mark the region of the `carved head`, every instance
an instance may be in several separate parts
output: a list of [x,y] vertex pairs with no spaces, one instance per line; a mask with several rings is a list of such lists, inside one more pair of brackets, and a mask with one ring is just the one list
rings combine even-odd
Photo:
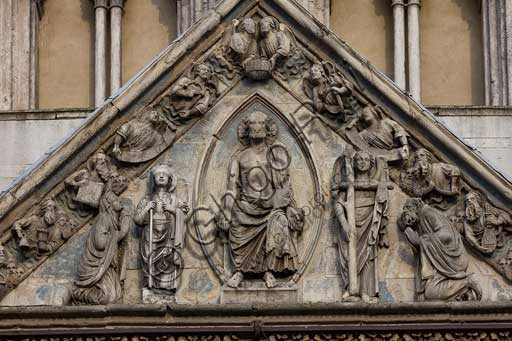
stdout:
[[268,35],[269,33],[277,30],[279,26],[279,23],[276,18],[275,18],[271,16],[267,16],[267,17],[262,18],[259,23],[260,32],[264,37]]
[[52,225],[55,223],[56,215],[56,204],[54,200],[52,199],[48,199],[44,201],[43,202],[40,207],[41,212],[41,216],[43,216],[44,220],[47,225]]
[[430,173],[431,165],[433,161],[433,157],[431,153],[427,150],[423,148],[419,148],[415,153],[414,160],[415,171],[415,175],[419,177],[423,177],[429,174]]
[[507,264],[512,265],[512,250],[509,250],[506,257],[507,263]]
[[175,177],[171,167],[167,165],[159,165],[155,167],[150,171],[150,182],[149,187],[151,194],[154,188],[161,188],[163,187],[167,189],[167,191],[173,191],[175,188],[177,179]]
[[157,110],[148,110],[143,113],[142,118],[143,121],[151,122],[154,125],[156,125],[160,123],[162,119]]
[[362,111],[362,116],[361,116],[364,123],[370,124],[378,120],[379,116],[379,115],[375,107],[371,106],[366,106]]
[[500,258],[498,261],[498,266],[499,264],[500,268],[505,269],[508,264],[509,264],[506,258]]
[[119,175],[116,171],[111,177],[111,186],[112,190],[116,195],[120,195],[126,189],[128,185],[128,181],[126,177]]
[[325,72],[322,64],[318,63],[316,63],[312,65],[310,71],[310,78],[314,83],[318,83],[320,81],[325,78]]
[[255,111],[242,120],[239,126],[238,132],[238,136],[240,141],[243,145],[248,145],[252,140],[261,139],[266,139],[266,143],[273,143],[277,137],[278,129],[274,121],[271,119],[264,113],[260,111]]
[[63,212],[59,212],[57,213],[56,226],[60,227],[64,227],[68,226],[69,220],[68,216]]
[[365,173],[369,171],[374,167],[375,163],[375,158],[369,153],[365,151],[359,151],[355,153],[354,158],[354,164],[357,171],[361,173]]
[[249,17],[245,17],[240,24],[240,29],[242,32],[246,32],[252,35],[254,35],[256,32],[256,25],[253,19]]
[[208,65],[203,63],[199,64],[195,67],[195,73],[201,80],[206,81],[210,80],[212,76],[213,72],[212,68]]
[[110,168],[111,162],[109,157],[101,150],[99,152],[94,155],[89,159],[88,164],[89,170],[94,171],[105,181],[108,177],[110,173]]
[[407,227],[411,227],[415,226],[419,219],[419,215],[420,211],[424,205],[423,201],[419,198],[408,198],[405,203],[403,207],[403,212],[402,210],[401,218],[403,225]]
[[11,260],[12,261],[9,261],[6,268],[9,275],[17,275],[18,271],[17,270],[17,266],[15,262]]
[[477,219],[481,217],[483,209],[482,202],[482,198],[478,192],[473,191],[466,194],[464,199],[465,207],[465,217],[467,221],[472,222],[476,221]]
[[400,186],[408,192],[411,192],[414,179],[414,169],[413,167],[409,167],[404,169],[403,169],[400,174]]

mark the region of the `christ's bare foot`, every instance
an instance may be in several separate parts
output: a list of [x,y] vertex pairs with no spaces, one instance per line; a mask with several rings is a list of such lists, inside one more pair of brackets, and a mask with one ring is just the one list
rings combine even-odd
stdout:
[[266,272],[263,278],[264,281],[267,287],[267,288],[271,288],[275,287],[276,283],[276,282],[275,278],[271,272]]
[[240,287],[239,286],[240,284],[244,278],[242,272],[238,271],[229,279],[229,280],[227,283],[228,286],[234,288]]

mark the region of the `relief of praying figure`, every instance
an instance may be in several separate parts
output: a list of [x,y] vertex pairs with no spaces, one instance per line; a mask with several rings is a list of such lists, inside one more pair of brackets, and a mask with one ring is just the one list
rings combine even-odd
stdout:
[[432,154],[424,148],[420,148],[414,153],[413,175],[411,187],[412,191],[411,195],[422,198],[429,204],[436,208],[444,210],[448,209],[449,205],[454,202],[461,189],[460,171],[458,167],[449,164],[438,162],[434,162]]
[[464,235],[469,244],[475,249],[485,254],[491,254],[495,251],[497,247],[504,247],[504,242],[503,237],[505,232],[503,230],[512,231],[512,218],[506,213],[493,207],[488,202],[487,204],[478,192],[473,191],[466,194],[464,201]]
[[428,300],[480,300],[482,296],[482,290],[473,274],[468,273],[468,259],[461,236],[455,229],[449,219],[440,211],[426,204],[420,198],[409,198],[404,205],[401,217],[401,224],[405,228],[404,234],[416,255],[417,262],[415,290],[419,301]]
[[330,118],[346,122],[350,116],[354,114],[352,106],[356,100],[350,96],[354,86],[348,82],[340,72],[336,70],[335,66],[331,62],[314,63],[310,69],[309,75],[304,79],[303,86],[304,91],[309,98],[315,111],[321,114],[325,114]]
[[171,88],[170,95],[165,98],[162,110],[169,115],[169,119],[174,124],[179,125],[181,120],[202,115],[208,110],[218,95],[218,80],[211,66],[205,63],[201,63],[194,66],[188,76],[184,76],[177,81],[175,85]]
[[114,172],[109,178],[99,202],[99,211],[94,221],[82,251],[79,264],[78,275],[71,293],[71,304],[78,305],[87,305],[91,304],[100,305],[115,303],[121,300],[126,268],[125,250],[120,247],[132,224],[133,205],[130,199],[120,197],[121,193],[127,188],[127,178]]
[[154,158],[174,140],[174,133],[172,129],[163,117],[155,110],[150,109],[142,113],[140,117],[132,120],[122,125],[117,131],[114,140],[113,154],[115,158],[121,161],[132,163],[144,162]]
[[385,165],[385,160],[376,160],[372,155],[365,151],[359,151],[352,157],[352,149],[347,149],[344,155],[336,161],[333,174],[332,189],[335,200],[335,213],[341,228],[340,233],[340,254],[342,261],[342,276],[344,284],[344,292],[343,299],[352,301],[361,299],[366,302],[371,303],[377,302],[378,296],[378,264],[377,259],[379,247],[389,247],[387,239],[386,229],[388,217],[389,196],[388,191],[391,185],[386,178]]
[[367,106],[362,111],[360,121],[363,126],[358,133],[356,128],[351,128],[347,133],[348,138],[358,149],[369,150],[374,156],[382,156],[388,161],[406,161],[409,157],[409,152],[408,135],[404,128],[393,120],[386,117],[379,106]]
[[229,233],[229,243],[236,271],[226,285],[237,288],[245,278],[262,278],[269,289],[277,285],[276,277],[285,277],[297,272],[299,265],[299,258],[297,246],[297,239],[304,226],[304,211],[296,207],[288,169],[290,154],[286,146],[276,143],[278,132],[275,122],[262,112],[255,111],[241,121],[238,130],[239,140],[243,146],[231,159],[228,174],[228,184],[223,209],[216,218],[218,229]]
[[267,59],[270,63],[270,69],[275,70],[284,78],[291,76],[297,75],[302,71],[306,64],[305,58],[298,44],[292,31],[286,25],[282,24],[275,18],[271,16],[263,17],[259,22],[259,27],[260,39],[259,43],[260,57]]
[[134,221],[143,228],[141,240],[141,252],[144,278],[143,283],[143,300],[147,303],[156,303],[155,299],[159,294],[167,298],[170,302],[174,302],[177,285],[178,272],[183,268],[183,261],[180,256],[183,248],[185,225],[185,216],[189,209],[188,204],[179,200],[176,194],[177,177],[168,165],[158,165],[150,171],[148,183],[148,193],[138,204],[134,217]]

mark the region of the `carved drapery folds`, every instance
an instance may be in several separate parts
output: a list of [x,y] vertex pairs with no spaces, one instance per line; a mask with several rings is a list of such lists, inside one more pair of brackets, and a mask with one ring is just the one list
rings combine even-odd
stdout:
[[242,120],[238,128],[238,138],[243,147],[241,151],[235,153],[231,160],[228,171],[227,191],[222,210],[218,213],[216,220],[219,230],[228,235],[230,250],[234,262],[235,272],[226,284],[233,288],[239,287],[245,276],[256,276],[262,278],[268,288],[274,288],[277,284],[275,276],[284,277],[294,274],[299,269],[297,238],[304,227],[304,212],[296,207],[287,163],[291,162],[287,147],[277,142],[279,132],[274,120],[261,112],[255,111]]
[[174,302],[179,276],[184,266],[182,255],[185,230],[185,216],[189,209],[188,203],[180,201],[177,195],[177,177],[168,165],[160,165],[151,170],[148,182],[148,193],[139,203],[135,212],[134,219],[137,224],[143,228],[140,251],[142,260],[143,279],[143,299],[144,303]]
[[71,304],[109,304],[118,302],[122,297],[122,291],[126,268],[126,246],[122,243],[132,224],[133,205],[130,199],[120,197],[121,193],[127,188],[127,178],[112,171],[109,176],[105,188],[100,197],[98,205],[99,210],[82,250],[77,276],[71,294]]
[[335,202],[334,212],[340,226],[339,233],[339,244],[343,284],[343,298],[347,300],[355,300],[362,299],[366,302],[377,302],[378,296],[378,264],[377,260],[379,247],[389,247],[386,232],[388,217],[389,196],[388,191],[389,181],[387,177],[385,160],[381,158],[377,159],[365,150],[354,153],[351,149],[347,149],[344,155],[337,160],[335,164],[331,188]]
[[[9,222],[10,236],[3,240],[4,249],[0,249],[0,296],[15,287],[77,231],[89,228],[80,245],[80,258],[70,295],[72,304],[111,304],[136,295],[123,285],[130,280],[144,303],[174,303],[188,302],[227,303],[264,296],[267,303],[355,301],[377,303],[390,299],[380,295],[387,287],[388,260],[411,245],[410,251],[396,257],[412,273],[400,283],[411,285],[415,276],[416,300],[478,300],[489,295],[478,284],[468,265],[472,256],[478,257],[512,282],[512,219],[508,211],[493,205],[473,182],[467,183],[464,172],[426,137],[414,136],[403,115],[395,113],[386,100],[373,94],[374,89],[362,89],[361,76],[345,64],[321,59],[325,51],[308,50],[304,38],[264,9],[222,24],[224,32],[215,31],[214,43],[203,55],[191,54],[194,62],[186,66],[181,58],[173,75],[145,93],[142,101],[112,118],[94,147],[76,148],[77,164],[65,165],[64,181],[42,195],[40,201]],[[211,230],[198,223],[191,227],[191,217],[199,211],[210,214],[204,220]],[[304,116],[317,121],[317,136],[299,123]],[[179,182],[194,183],[192,207],[187,189],[180,188]],[[198,243],[194,249],[187,240]]]
[[444,214],[417,198],[409,198],[404,205],[401,219],[405,229],[404,234],[417,256],[416,281],[415,287],[418,300],[480,300],[482,296],[482,290],[473,274],[468,273],[468,258],[463,244],[461,235],[456,231],[451,222]]

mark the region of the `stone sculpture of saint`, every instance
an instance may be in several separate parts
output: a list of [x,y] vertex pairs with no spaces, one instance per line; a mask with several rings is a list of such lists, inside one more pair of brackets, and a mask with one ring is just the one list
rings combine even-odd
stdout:
[[388,216],[388,183],[385,178],[381,165],[377,166],[376,160],[372,155],[365,151],[356,152],[352,159],[350,149],[344,155],[336,161],[332,185],[333,194],[336,199],[335,206],[336,216],[341,226],[341,253],[344,282],[346,286],[343,299],[350,300],[356,300],[361,299],[366,302],[373,303],[377,301],[378,293],[378,271],[377,260],[379,247],[388,247],[386,228]]
[[218,81],[211,66],[203,63],[194,66],[191,71],[190,75],[180,78],[170,91],[169,103],[164,106],[169,112],[171,121],[177,123],[181,119],[185,119],[196,116],[200,116],[206,112],[216,98],[218,93]]
[[319,114],[325,114],[334,119],[339,119],[344,122],[347,120],[347,116],[353,114],[349,107],[349,97],[353,87],[340,73],[336,71],[334,65],[328,62],[316,63],[311,66],[309,74],[304,80],[303,87],[306,94],[311,100],[314,108]]
[[223,45],[225,54],[235,63],[242,67],[244,66],[246,62],[257,57],[257,49],[255,36],[256,34],[256,25],[253,19],[249,17],[246,17],[239,21],[235,19],[223,38]]
[[143,284],[143,296],[155,293],[166,295],[173,298],[177,287],[177,273],[183,265],[180,255],[183,246],[185,227],[185,215],[189,210],[188,204],[179,200],[176,193],[177,178],[169,165],[160,165],[153,168],[150,172],[148,182],[148,193],[138,204],[134,217],[135,222],[143,228],[141,240],[141,253],[144,279]]
[[420,198],[409,198],[404,205],[401,217],[401,223],[404,228],[404,235],[415,253],[417,259],[416,290],[418,300],[480,300],[482,296],[482,289],[472,274],[468,273],[468,259],[461,236],[452,225],[451,221],[440,211],[424,203]]
[[392,119],[385,117],[382,113],[382,109],[377,106],[367,106],[361,112],[361,122],[363,126],[362,130],[356,134],[354,130],[348,132],[347,136],[352,143],[356,145],[360,149],[368,149],[376,156],[381,156],[385,157],[387,161],[403,161],[408,160],[410,151],[408,141],[408,135],[404,128]]
[[71,293],[71,303],[77,305],[101,305],[119,302],[122,296],[122,289],[125,276],[125,251],[120,246],[133,223],[133,205],[130,199],[120,197],[121,193],[127,188],[127,178],[116,173],[112,173],[100,199],[98,214],[95,219],[83,248],[79,264],[78,275]]
[[221,230],[229,232],[229,243],[235,267],[235,272],[226,285],[237,288],[245,278],[262,278],[269,289],[277,285],[276,276],[285,277],[296,272],[299,265],[297,245],[297,235],[302,231],[304,223],[304,212],[296,208],[287,165],[291,162],[289,151],[284,145],[276,143],[278,132],[275,122],[262,112],[254,111],[239,124],[238,137],[244,147],[233,155],[228,172],[228,183],[223,210],[217,217],[217,224]]
[[293,32],[287,26],[282,24],[275,18],[271,16],[263,17],[259,22],[259,27],[260,39],[259,43],[260,57],[268,59],[271,64],[271,70],[278,70],[281,74],[285,73],[298,74],[305,64],[305,60],[303,55],[299,48]]
[[467,194],[464,199],[464,235],[469,244],[475,249],[485,254],[491,254],[495,251],[497,247],[504,247],[503,237],[506,232],[512,230],[512,218],[506,213],[493,207],[488,203],[484,202],[482,196],[477,192],[472,191]]
[[86,168],[80,169],[72,174],[65,180],[66,190],[64,193],[66,205],[72,210],[76,211],[80,216],[88,216],[91,207],[97,208],[99,204],[99,198],[103,190],[103,186],[109,179],[111,174],[115,172],[115,168],[112,164],[110,157],[105,154],[104,151],[99,151],[90,158],[87,162]]
[[151,159],[157,156],[161,150],[167,146],[173,139],[174,135],[167,123],[156,110],[147,110],[138,118],[136,118],[122,125],[117,131],[114,140],[113,154],[118,160],[126,162],[143,162]]
[[412,190],[412,195],[422,198],[428,203],[436,208],[446,210],[455,199],[460,192],[461,183],[460,178],[460,170],[455,166],[449,164],[433,161],[433,156],[425,148],[419,148],[414,155]]

